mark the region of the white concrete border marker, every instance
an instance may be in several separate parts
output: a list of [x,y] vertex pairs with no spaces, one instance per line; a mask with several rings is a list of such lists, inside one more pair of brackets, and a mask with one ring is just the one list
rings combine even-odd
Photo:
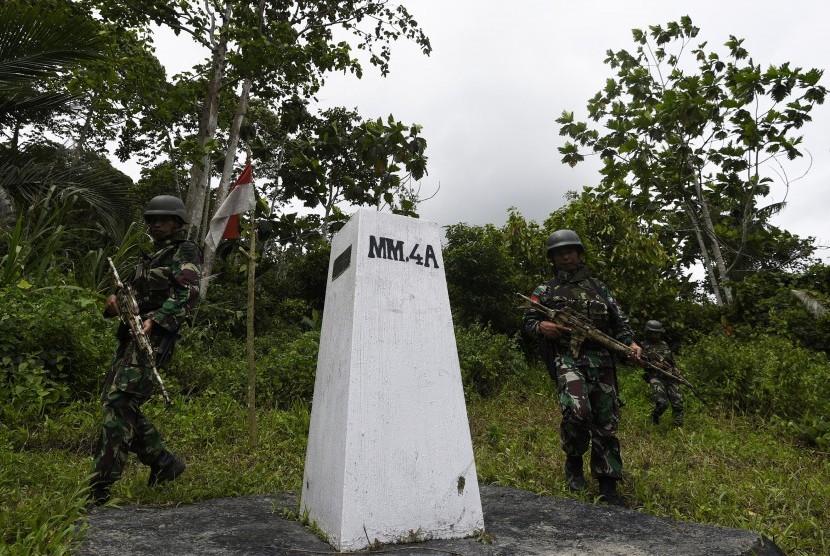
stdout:
[[485,528],[445,278],[438,225],[425,221],[361,208],[333,239],[301,500],[301,507],[327,536],[331,545],[342,551],[362,550],[376,541],[391,543],[417,539],[467,537]]

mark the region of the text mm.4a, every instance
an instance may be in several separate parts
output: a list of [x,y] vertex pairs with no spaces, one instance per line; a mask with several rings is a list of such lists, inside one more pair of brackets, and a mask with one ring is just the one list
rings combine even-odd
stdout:
[[416,243],[407,256],[403,241],[385,237],[376,237],[370,234],[368,258],[379,258],[393,260],[401,262],[413,262],[418,265],[429,267],[439,268],[433,246],[426,244],[423,256],[419,251],[421,245]]

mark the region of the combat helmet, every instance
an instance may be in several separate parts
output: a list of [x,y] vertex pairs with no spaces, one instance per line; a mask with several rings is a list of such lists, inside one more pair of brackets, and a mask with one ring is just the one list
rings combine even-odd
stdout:
[[645,332],[665,332],[664,328],[659,321],[655,320],[648,320],[645,325]]
[[154,197],[149,201],[143,214],[145,219],[150,216],[163,215],[175,216],[181,219],[184,224],[187,224],[189,221],[184,203],[177,197],[169,195],[159,195]]
[[561,247],[570,246],[575,247],[579,253],[584,253],[585,249],[578,234],[571,230],[565,229],[555,231],[549,236],[546,243],[546,251],[548,258],[552,258],[552,251],[557,248]]

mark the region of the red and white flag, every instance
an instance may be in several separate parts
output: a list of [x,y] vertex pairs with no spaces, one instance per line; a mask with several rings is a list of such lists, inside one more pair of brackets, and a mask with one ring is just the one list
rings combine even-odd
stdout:
[[215,249],[221,239],[234,239],[239,238],[239,214],[255,209],[256,199],[252,175],[252,165],[248,163],[224,201],[214,215],[210,222],[210,230],[205,239],[205,243]]

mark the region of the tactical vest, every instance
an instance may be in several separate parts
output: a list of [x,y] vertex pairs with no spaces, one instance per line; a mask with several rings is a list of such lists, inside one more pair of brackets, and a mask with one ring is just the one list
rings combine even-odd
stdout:
[[653,355],[662,360],[664,360],[674,364],[674,357],[672,352],[667,343],[663,340],[659,340],[655,342],[650,342],[648,339],[644,338],[639,341],[640,345],[648,355]]
[[544,298],[540,300],[543,304],[555,309],[561,309],[566,307],[589,318],[598,329],[607,334],[611,334],[611,325],[610,304],[603,292],[600,284],[593,277],[588,277],[576,283],[561,284],[555,277],[547,283]]
[[167,245],[149,255],[143,253],[137,267],[131,284],[134,289],[140,313],[144,314],[161,308],[164,302],[170,297],[173,284],[172,264],[180,245],[188,240],[180,239],[174,239]]

